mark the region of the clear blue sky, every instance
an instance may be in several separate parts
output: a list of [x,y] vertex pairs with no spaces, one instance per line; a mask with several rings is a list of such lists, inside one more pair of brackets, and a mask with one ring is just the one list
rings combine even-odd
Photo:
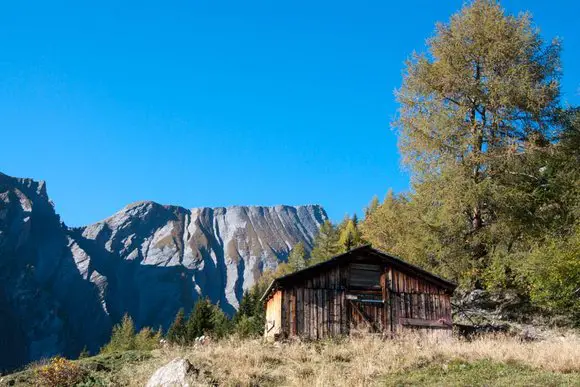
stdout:
[[[400,85],[403,62],[414,50],[423,50],[425,39],[433,33],[435,21],[444,21],[463,4],[459,1],[126,1],[4,1],[0,6],[0,171],[11,175],[47,180],[49,193],[66,224],[81,225],[103,219],[132,201],[149,200],[188,207],[233,205],[322,204],[335,221],[348,212],[361,211],[375,193],[382,197],[390,186],[396,191],[408,190],[408,176],[401,170],[395,136],[388,126],[397,109],[392,92]],[[577,105],[580,101],[580,3],[575,1],[503,1],[508,11],[531,10],[545,38],[563,37],[563,99]]]

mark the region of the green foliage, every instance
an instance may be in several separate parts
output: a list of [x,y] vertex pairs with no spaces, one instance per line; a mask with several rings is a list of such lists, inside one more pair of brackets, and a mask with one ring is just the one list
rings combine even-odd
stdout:
[[364,211],[365,213],[365,218],[366,218],[373,214],[378,208],[380,204],[379,201],[378,197],[375,195],[370,202],[368,207],[366,207]]
[[338,242],[339,240],[339,235],[335,226],[327,219],[322,225],[314,241],[314,247],[311,253],[310,265],[321,263],[338,254],[339,250]]
[[166,337],[169,342],[175,344],[185,344],[187,340],[187,334],[185,314],[184,309],[180,308],[175,317],[173,322],[168,330]]
[[[490,260],[490,254],[500,243],[502,249],[508,249],[521,230],[509,217],[527,213],[526,209],[536,203],[515,184],[525,171],[521,170],[532,155],[548,147],[555,131],[553,122],[557,107],[559,91],[559,43],[544,44],[527,15],[515,17],[506,14],[495,1],[477,0],[467,5],[446,24],[438,24],[436,35],[428,41],[429,54],[415,56],[408,62],[403,84],[397,96],[401,106],[399,119],[396,124],[399,129],[401,151],[407,164],[413,172],[414,190],[410,211],[413,225],[430,235],[421,245],[429,247],[426,259],[432,259],[445,266],[447,271],[460,271],[454,274],[475,285]],[[535,177],[523,179],[522,183],[539,184]],[[441,261],[441,253],[445,254],[448,263]]]
[[213,323],[212,319],[214,310],[213,306],[208,298],[201,298],[196,303],[186,323],[186,338],[188,342],[193,342],[198,337],[209,334],[213,329]]
[[568,239],[553,238],[535,249],[525,261],[521,261],[517,269],[523,280],[528,284],[530,297],[533,302],[551,312],[560,313],[565,310],[573,317],[573,321],[576,325],[580,325],[580,226]]
[[50,360],[50,363],[37,369],[35,372],[36,385],[50,387],[70,387],[75,386],[85,380],[87,376],[87,371],[74,362],[58,356]]
[[161,339],[162,339],[162,334],[161,330],[155,331],[148,327],[144,327],[146,328],[141,329],[135,337],[135,346],[134,350],[138,350],[147,351],[152,350],[158,347]]
[[120,324],[116,324],[113,328],[111,337],[110,342],[101,349],[101,353],[105,353],[117,351],[123,351],[135,349],[135,330],[133,321],[131,317],[125,313]]
[[466,361],[459,359],[439,364],[435,362],[424,364],[420,362],[418,366],[403,371],[387,374],[382,384],[392,386],[510,386],[516,387],[531,386],[560,386],[575,385],[580,381],[580,377],[574,373],[560,373],[547,370],[537,369],[513,362],[499,362],[488,360]]
[[160,340],[162,336],[160,330],[156,333],[148,327],[145,327],[136,335],[134,325],[132,318],[127,314],[125,314],[120,324],[115,325],[113,328],[110,342],[101,349],[101,353],[108,353],[121,351],[140,350],[144,350],[145,351],[157,348]]
[[211,323],[212,327],[211,334],[213,338],[219,339],[223,338],[230,334],[232,329],[230,320],[227,316],[218,305],[212,305],[212,310]]
[[307,261],[305,248],[303,243],[299,241],[292,249],[288,257],[288,264],[292,270],[292,271],[296,271],[301,270],[307,267]]
[[216,339],[223,338],[231,332],[231,322],[218,305],[213,305],[208,298],[200,298],[194,306],[188,318],[186,320],[184,310],[180,309],[177,314],[173,323],[169,329],[166,338],[171,343],[183,345],[192,344],[196,338],[203,336],[209,336]]
[[337,243],[337,249],[339,253],[343,253],[352,249],[360,246],[364,244],[361,233],[359,230],[357,217],[354,214],[353,218],[345,217],[345,218],[339,227],[338,230],[339,237]]
[[235,332],[238,336],[242,338],[255,337],[259,337],[263,334],[264,330],[264,324],[262,323],[262,319],[258,316],[253,316],[241,315],[236,322],[235,328]]
[[389,194],[381,205],[374,198],[361,229],[363,237],[375,246],[398,255],[429,270],[458,281],[465,287],[515,288],[537,305],[553,312],[576,313],[577,265],[578,253],[572,253],[580,218],[580,114],[579,108],[562,109],[559,105],[560,47],[558,40],[545,44],[528,14],[508,16],[495,0],[476,0],[467,4],[445,24],[438,25],[434,36],[428,40],[428,53],[413,56],[407,63],[403,84],[397,95],[400,106],[399,116],[395,124],[399,132],[400,148],[405,163],[412,172],[412,191],[404,195]]
[[253,287],[244,293],[240,303],[239,308],[233,319],[234,329],[235,333],[242,337],[259,337],[264,333],[265,317],[265,309],[261,299],[261,297],[267,288],[266,282],[262,279]]

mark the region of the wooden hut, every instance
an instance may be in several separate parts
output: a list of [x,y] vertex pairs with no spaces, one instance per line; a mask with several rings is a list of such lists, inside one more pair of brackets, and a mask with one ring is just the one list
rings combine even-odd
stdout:
[[265,336],[271,338],[299,337],[317,339],[365,331],[384,334],[396,334],[410,330],[416,330],[438,336],[450,336],[452,327],[450,298],[457,285],[395,257],[368,246],[362,246],[318,264],[276,279],[271,284],[262,298],[266,305],[266,317]]

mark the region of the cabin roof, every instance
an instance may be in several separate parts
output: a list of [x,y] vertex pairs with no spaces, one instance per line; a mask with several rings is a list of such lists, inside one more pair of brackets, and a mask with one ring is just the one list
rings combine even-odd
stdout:
[[453,282],[431,273],[415,265],[409,263],[395,256],[371,247],[370,245],[365,245],[352,249],[342,254],[333,257],[328,260],[306,268],[277,278],[273,280],[265,292],[261,299],[263,301],[268,299],[270,294],[273,290],[287,285],[300,278],[335,265],[339,263],[347,262],[356,257],[368,257],[370,256],[378,258],[402,271],[419,277],[439,287],[452,292],[458,285]]

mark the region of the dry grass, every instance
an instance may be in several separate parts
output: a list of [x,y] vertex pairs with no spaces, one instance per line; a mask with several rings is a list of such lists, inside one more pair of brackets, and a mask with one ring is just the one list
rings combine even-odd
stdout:
[[[488,336],[470,342],[456,339],[445,341],[428,340],[411,337],[395,340],[383,340],[373,337],[336,341],[301,343],[265,343],[260,340],[244,340],[230,339],[193,348],[167,348],[155,352],[153,360],[122,369],[119,378],[135,386],[144,385],[152,373],[160,366],[179,356],[187,357],[206,376],[197,380],[208,384],[231,385],[351,386],[383,385],[391,383],[406,384],[405,376],[419,371],[427,374],[426,380],[441,380],[441,385],[449,384],[464,385],[457,379],[440,379],[441,374],[459,364],[458,373],[468,372],[470,365],[477,365],[473,375],[488,373],[490,378],[495,378],[495,373],[509,375],[514,374],[515,380],[527,380],[524,385],[547,384],[556,385],[580,383],[580,336],[567,335],[534,342],[522,342],[518,339],[502,336]],[[469,385],[481,385],[476,380],[470,380]],[[519,385],[513,384],[508,377],[506,384]],[[493,368],[500,365],[504,368]],[[505,369],[506,365],[513,368]]]
[[[411,336],[394,340],[383,340],[377,337],[367,337],[317,342],[266,343],[261,340],[243,340],[232,338],[193,347],[170,347],[145,353],[132,351],[106,354],[80,360],[77,364],[90,373],[82,386],[143,386],[157,369],[177,357],[186,357],[199,371],[199,376],[192,380],[190,385],[251,386],[364,386],[385,385],[408,386],[412,385],[449,386],[580,386],[580,335],[554,335],[541,341],[523,342],[516,338],[503,336],[487,336],[471,341],[452,339],[438,341]],[[0,379],[0,385],[38,386],[37,367]]]

